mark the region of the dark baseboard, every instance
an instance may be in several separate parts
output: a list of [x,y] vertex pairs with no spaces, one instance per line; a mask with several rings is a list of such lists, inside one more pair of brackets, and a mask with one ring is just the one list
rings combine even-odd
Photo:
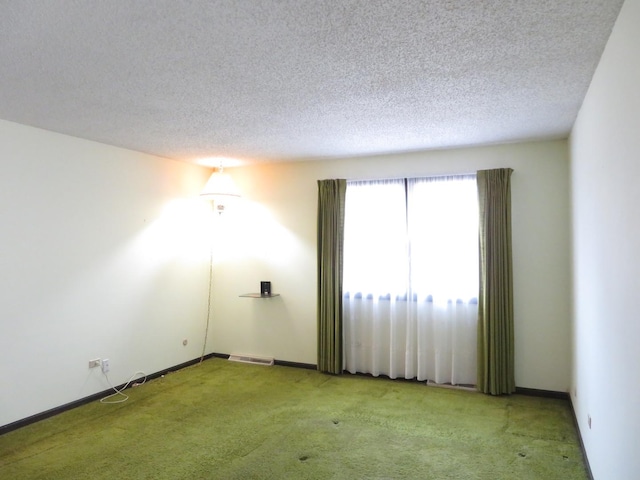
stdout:
[[584,445],[577,418],[571,397],[569,395],[569,399],[571,407],[572,416],[575,428],[578,438],[584,462],[585,463],[589,480],[594,480],[594,479]]
[[315,370],[317,370],[317,365],[297,362],[293,362],[280,360],[275,360],[274,363],[275,365],[306,369]]
[[[0,427],[0,435],[7,433],[33,423],[43,420],[72,409],[100,399],[113,393],[113,389],[108,389],[77,400],[16,421]],[[181,369],[198,363],[211,357],[216,356],[215,354],[209,354],[160,371],[147,375],[145,379],[151,380]],[[128,384],[124,383],[114,387],[118,390],[123,389]]]
[[531,396],[550,398],[565,400],[569,400],[569,394],[566,392],[553,391],[536,389],[526,388],[520,387],[516,387],[516,394]]
[[228,359],[230,355],[229,354],[217,353],[213,352],[215,353],[210,354],[210,357],[226,359]]
[[[111,388],[83,398],[19,420],[0,427],[0,435],[4,434],[22,427],[53,416],[63,412],[103,398],[114,392]],[[148,381],[193,365],[210,358],[217,358],[228,359],[230,355],[216,352],[183,363],[151,374],[146,375]],[[561,392],[517,387],[515,393],[525,395],[570,400],[570,396],[565,392]],[[274,360],[275,365],[313,370],[317,370],[317,365],[305,363],[280,360]],[[590,473],[589,467],[581,437],[580,438],[580,443],[587,467]],[[571,405],[575,423],[579,437],[580,434],[572,405]],[[114,387],[119,390],[123,389],[126,383]],[[358,374],[365,376],[372,376],[369,374]]]
[[[294,362],[274,359],[274,365],[290,367],[307,369],[316,370],[317,368],[316,364],[311,364],[298,362]],[[221,353],[214,353],[210,355],[217,358],[228,359],[230,355]]]
[[[520,387],[516,387],[516,394],[539,397],[550,398],[565,400],[570,400],[569,394],[565,392],[535,389]],[[310,369],[316,370],[318,365],[293,362],[275,360],[274,364],[279,365]],[[341,373],[346,374],[376,378],[390,379],[391,378],[385,375],[380,375],[376,377],[368,373],[359,373],[352,374],[346,370]],[[426,383],[426,381],[419,381],[415,378],[411,379],[397,378],[393,381],[423,382]],[[471,385],[462,387],[466,389],[474,389],[476,386]],[[223,355],[226,359],[229,355]]]

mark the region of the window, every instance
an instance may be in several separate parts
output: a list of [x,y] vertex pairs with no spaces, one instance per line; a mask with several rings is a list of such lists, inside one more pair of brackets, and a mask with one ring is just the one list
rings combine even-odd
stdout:
[[478,208],[475,175],[357,182],[348,182],[345,207],[344,271],[343,275],[345,342],[345,368],[350,371],[433,380],[439,383],[475,383],[475,330],[477,318],[478,272]]

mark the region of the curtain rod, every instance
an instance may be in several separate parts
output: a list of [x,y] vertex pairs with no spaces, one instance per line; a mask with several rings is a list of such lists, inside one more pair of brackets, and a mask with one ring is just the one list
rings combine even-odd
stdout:
[[466,173],[444,174],[427,175],[409,176],[390,177],[368,178],[363,179],[361,178],[347,178],[346,181],[358,181],[365,182],[369,181],[392,180],[405,180],[409,179],[432,178],[457,177],[475,177],[477,173],[473,172],[474,173]]

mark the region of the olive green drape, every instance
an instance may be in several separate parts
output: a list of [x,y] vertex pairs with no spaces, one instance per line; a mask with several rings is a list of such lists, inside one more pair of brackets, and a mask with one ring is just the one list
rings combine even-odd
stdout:
[[478,309],[478,363],[477,388],[482,392],[494,395],[509,394],[515,392],[514,359],[514,332],[511,229],[511,205],[510,180],[512,169],[511,168],[477,171],[479,209],[480,282]]
[[343,367],[342,297],[343,248],[344,238],[344,210],[346,190],[346,180],[342,179],[318,181],[318,225],[317,229],[318,241],[317,251],[318,259],[318,297],[317,302],[318,332],[317,369],[322,372],[337,374],[342,373]]

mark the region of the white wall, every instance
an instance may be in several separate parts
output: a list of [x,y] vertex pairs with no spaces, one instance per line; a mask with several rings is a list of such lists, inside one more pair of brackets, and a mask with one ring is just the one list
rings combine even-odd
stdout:
[[[208,252],[207,212],[196,196],[210,174],[207,169],[103,145],[0,120],[0,341],[0,426],[110,388],[99,369],[88,370],[88,360],[97,357],[110,358],[112,384],[124,383],[137,369],[152,373],[200,356],[206,319]],[[190,340],[186,347],[182,345],[183,338]]]
[[[570,239],[568,157],[566,141],[556,141],[352,159],[253,166],[228,170],[243,191],[244,199],[217,221],[218,235],[215,247],[214,300],[214,319],[210,346],[214,352],[273,356],[280,360],[316,364],[316,234],[317,180],[329,178],[365,179],[471,172],[486,168],[511,167],[515,170],[512,179],[515,302],[516,382],[518,386],[567,392],[570,384]],[[258,291],[260,280],[270,280],[280,297],[272,299],[251,299],[237,297],[243,293]]]
[[[574,285],[574,364],[572,398],[594,479],[640,479],[640,420],[638,376],[640,372],[640,323],[638,316],[640,285],[640,209],[640,57],[637,52],[640,41],[640,0],[627,0],[622,9],[592,82],[570,138],[573,217]],[[589,415],[592,420],[591,429],[588,425]]]

